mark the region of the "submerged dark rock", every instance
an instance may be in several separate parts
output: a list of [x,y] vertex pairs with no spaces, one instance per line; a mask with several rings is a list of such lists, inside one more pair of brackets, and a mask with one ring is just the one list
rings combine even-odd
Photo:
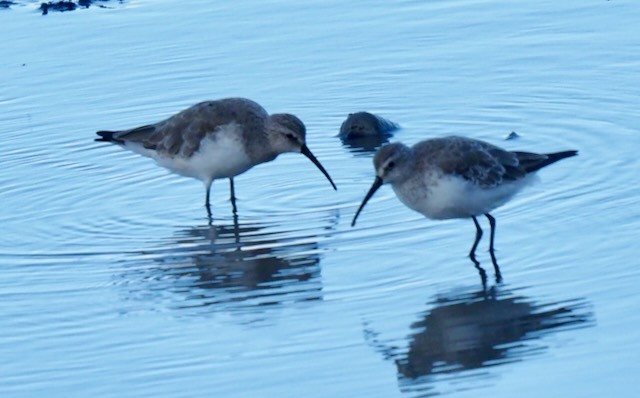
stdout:
[[358,151],[369,152],[374,151],[382,145],[388,142],[388,138],[392,136],[393,131],[399,129],[399,125],[388,120],[380,116],[367,112],[358,112],[356,113],[351,113],[342,124],[340,129],[339,136],[345,145]]
[[11,1],[3,0],[1,0],[0,3],[0,8],[8,8],[13,5],[15,5],[15,3]]
[[520,138],[520,135],[514,131],[512,131],[506,138],[506,140],[514,140]]
[[71,1],[59,1],[57,2],[41,3],[40,9],[43,15],[47,15],[50,10],[54,11],[58,11],[62,12],[75,10],[77,8],[77,4]]
[[[92,5],[94,5],[97,3],[105,3],[111,0],[79,0],[77,1],[53,1],[41,3],[40,8],[42,15],[47,15],[51,11],[56,11],[60,12],[71,11],[76,10],[78,7],[83,8],[88,8]],[[104,8],[105,7],[103,4],[99,4],[96,6]],[[120,0],[117,2],[121,3],[124,1]]]

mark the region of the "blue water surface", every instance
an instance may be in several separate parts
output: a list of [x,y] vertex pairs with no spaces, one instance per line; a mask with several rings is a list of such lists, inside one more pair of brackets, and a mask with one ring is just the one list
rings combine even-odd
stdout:
[[[301,397],[413,397],[445,394],[460,397],[569,397],[634,396],[640,348],[640,313],[638,309],[640,206],[639,163],[640,4],[634,1],[520,1],[470,0],[426,1],[220,2],[149,0],[117,2],[42,16],[37,2],[19,1],[0,11],[0,227],[0,397]],[[494,213],[498,221],[496,245],[505,283],[484,290],[467,254],[475,233],[471,220],[430,221],[404,207],[386,186],[370,201],[354,229],[349,221],[373,180],[372,153],[342,143],[335,135],[349,112],[371,111],[402,126],[389,140],[412,144],[426,138],[455,134],[482,139],[509,149],[543,152],[576,149],[580,155],[540,171],[540,181]],[[95,130],[129,128],[158,121],[198,101],[234,96],[252,98],[271,112],[292,112],[306,122],[309,146],[339,185],[336,193],[312,164],[299,154],[284,155],[237,177],[238,216],[232,214],[227,181],[215,182],[212,192],[213,224],[207,222],[200,182],[169,174],[148,159],[93,140]],[[485,239],[477,252],[484,267],[492,273]],[[505,140],[513,130],[520,138]]]

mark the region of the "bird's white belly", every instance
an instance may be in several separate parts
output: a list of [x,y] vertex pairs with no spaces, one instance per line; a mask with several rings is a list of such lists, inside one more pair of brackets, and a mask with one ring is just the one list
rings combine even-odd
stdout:
[[128,145],[131,150],[153,158],[159,165],[177,174],[202,180],[206,182],[216,179],[233,177],[246,171],[254,165],[245,151],[241,137],[231,129],[227,131],[218,131],[213,139],[209,136],[205,137],[200,144],[199,149],[189,157],[177,155],[169,156],[151,150],[132,147]]
[[480,187],[460,177],[454,176],[442,176],[433,179],[427,184],[409,180],[402,184],[393,187],[398,198],[408,207],[432,219],[467,218],[487,213],[504,204],[525,186],[533,181],[533,176],[529,176],[517,181],[505,182],[497,187],[487,188]]

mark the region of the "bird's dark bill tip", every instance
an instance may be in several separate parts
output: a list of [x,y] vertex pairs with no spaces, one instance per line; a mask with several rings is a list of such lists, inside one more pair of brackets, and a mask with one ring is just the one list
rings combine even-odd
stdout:
[[313,154],[305,144],[301,148],[301,153],[311,160],[316,166],[325,176],[328,180],[332,186],[334,190],[337,190],[337,187],[330,176],[326,170]]
[[355,226],[357,218],[365,206],[366,204],[375,193],[381,186],[383,183],[382,179],[380,177],[376,176],[375,180],[367,194],[366,194],[353,219],[351,225],[352,227]]

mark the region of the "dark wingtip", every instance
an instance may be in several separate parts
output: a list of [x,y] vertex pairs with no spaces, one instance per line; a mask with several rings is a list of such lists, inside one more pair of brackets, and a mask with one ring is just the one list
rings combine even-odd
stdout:
[[576,156],[578,155],[578,151],[576,150],[567,150],[569,151],[565,151],[549,154],[546,155],[554,162],[565,158]]
[[524,168],[527,173],[534,172],[540,169],[556,162],[563,159],[575,156],[578,154],[578,150],[569,150],[553,153],[545,154],[546,158],[540,161],[529,162],[528,165],[526,162],[522,164]]
[[115,132],[111,131],[99,131],[95,133],[101,138],[96,138],[95,141],[98,142],[109,142],[113,141],[113,136]]

